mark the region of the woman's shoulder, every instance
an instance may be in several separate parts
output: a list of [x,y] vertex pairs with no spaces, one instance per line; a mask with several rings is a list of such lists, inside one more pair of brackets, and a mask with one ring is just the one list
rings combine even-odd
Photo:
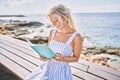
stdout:
[[82,41],[82,38],[80,33],[76,31],[75,30],[76,35],[74,39],[75,42],[80,41]]

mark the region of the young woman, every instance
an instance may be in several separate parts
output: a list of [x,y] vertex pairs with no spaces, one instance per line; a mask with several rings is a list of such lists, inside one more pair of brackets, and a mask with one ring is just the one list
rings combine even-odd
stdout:
[[40,64],[40,67],[32,73],[31,74],[30,76],[26,77],[26,80],[41,80],[40,78],[43,77],[45,78],[43,80],[73,80],[72,73],[69,64],[69,62],[76,62],[80,59],[79,58],[82,48],[82,39],[80,35],[75,29],[71,15],[69,9],[67,8],[63,5],[59,4],[59,5],[54,6],[50,11],[48,15],[49,18],[52,24],[55,28],[56,29],[51,30],[50,33],[48,42],[49,48],[53,50],[56,55],[55,57],[51,59],[47,59],[41,56],[40,55],[40,60],[45,61],[47,61],[46,65],[47,63],[46,69],[44,73],[40,72],[42,70],[40,70],[43,65],[41,66]]

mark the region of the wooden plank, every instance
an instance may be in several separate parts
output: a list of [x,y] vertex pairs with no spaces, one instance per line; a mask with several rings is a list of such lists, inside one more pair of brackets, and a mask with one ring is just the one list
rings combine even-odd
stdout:
[[120,74],[119,76],[120,72],[120,71],[117,71],[104,66],[101,66],[97,64],[93,63],[91,63],[89,67],[88,72],[92,73],[93,74],[97,75],[109,80],[120,80]]
[[96,76],[83,71],[79,70],[75,68],[73,68],[71,67],[72,72],[73,74],[78,76],[86,80],[104,80],[104,79]]
[[[34,57],[39,58],[38,54],[33,51],[30,47],[30,46],[27,45],[27,46],[23,44],[17,43],[17,45],[14,41],[8,40],[0,39],[0,42],[15,48],[17,49],[21,48],[19,49],[25,52],[23,53],[25,53]],[[23,42],[22,40],[21,42]],[[28,54],[28,53],[29,53],[30,54]]]
[[120,77],[120,71],[118,71],[108,67],[99,65],[100,64],[92,63],[90,65],[91,67],[95,66],[93,67],[96,68],[105,72],[108,72],[109,73]]
[[[4,44],[5,47],[5,45],[15,49],[24,53],[25,54],[33,57],[39,59],[39,55],[31,49],[33,51],[30,51],[26,49],[23,47],[18,46],[9,42],[3,40],[1,41],[0,39],[0,43]],[[26,47],[27,47],[27,46],[26,45]]]
[[13,54],[12,53],[1,48],[0,49],[1,52],[0,52],[3,56],[4,55],[9,58],[13,61],[19,64],[30,71],[33,71],[36,67],[36,66],[25,60]]
[[73,76],[73,80],[85,80],[78,77],[74,76]]
[[[33,56],[33,57],[39,58],[38,54],[34,54],[35,52],[31,49],[31,47],[28,45],[28,43],[24,41],[16,39],[7,36],[4,36],[4,35],[0,35],[0,41],[4,41],[6,43],[10,45],[14,45],[17,49],[21,48],[22,51],[24,51],[24,49],[26,54],[29,53],[29,55]],[[18,47],[20,47],[18,48]],[[26,52],[27,51],[27,53]],[[13,47],[13,46],[12,46]],[[16,46],[17,46],[17,47]]]
[[88,66],[89,66],[91,62],[81,59],[79,59],[78,63]]
[[[4,49],[12,53],[13,54],[18,56],[24,59],[24,60],[28,60],[26,61],[30,62],[35,65],[37,64],[38,65],[43,62],[41,61],[40,60],[26,54],[18,50],[16,50],[16,49],[6,45],[0,43],[1,47],[2,45]],[[19,47],[19,49],[20,49],[20,48]]]
[[19,65],[12,61],[6,57],[0,54],[0,63],[4,65],[5,66],[7,66],[5,67],[10,69],[8,70],[10,70],[15,74],[21,78],[24,79],[30,72]]
[[88,67],[88,66],[75,62],[69,64],[71,65],[71,66],[79,69],[85,71],[87,71]]
[[[0,34],[0,41],[6,41],[10,43],[14,44],[21,47],[25,47],[24,48],[29,50],[32,51],[30,47],[28,47],[29,45],[27,42],[17,39],[13,38],[3,35]],[[26,46],[27,46],[27,47],[26,47]]]
[[[14,43],[25,44],[23,45],[27,46],[29,45],[24,41],[17,39],[9,37],[5,35],[1,35],[0,33],[0,39],[2,39],[12,42],[13,41]],[[25,46],[23,46],[23,47],[24,47]]]

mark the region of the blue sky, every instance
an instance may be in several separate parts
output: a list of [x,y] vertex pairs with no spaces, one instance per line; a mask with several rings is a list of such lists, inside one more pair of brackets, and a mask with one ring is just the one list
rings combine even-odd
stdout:
[[42,13],[47,13],[51,7],[57,4],[63,4],[67,7],[71,9],[73,13],[79,12],[81,13],[96,12],[120,12],[120,0],[0,0],[0,14],[27,14]]

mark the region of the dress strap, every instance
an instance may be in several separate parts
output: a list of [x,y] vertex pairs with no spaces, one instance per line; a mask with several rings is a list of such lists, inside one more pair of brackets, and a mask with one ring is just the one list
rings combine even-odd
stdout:
[[79,32],[74,32],[71,36],[66,43],[66,44],[70,44],[78,33]]

